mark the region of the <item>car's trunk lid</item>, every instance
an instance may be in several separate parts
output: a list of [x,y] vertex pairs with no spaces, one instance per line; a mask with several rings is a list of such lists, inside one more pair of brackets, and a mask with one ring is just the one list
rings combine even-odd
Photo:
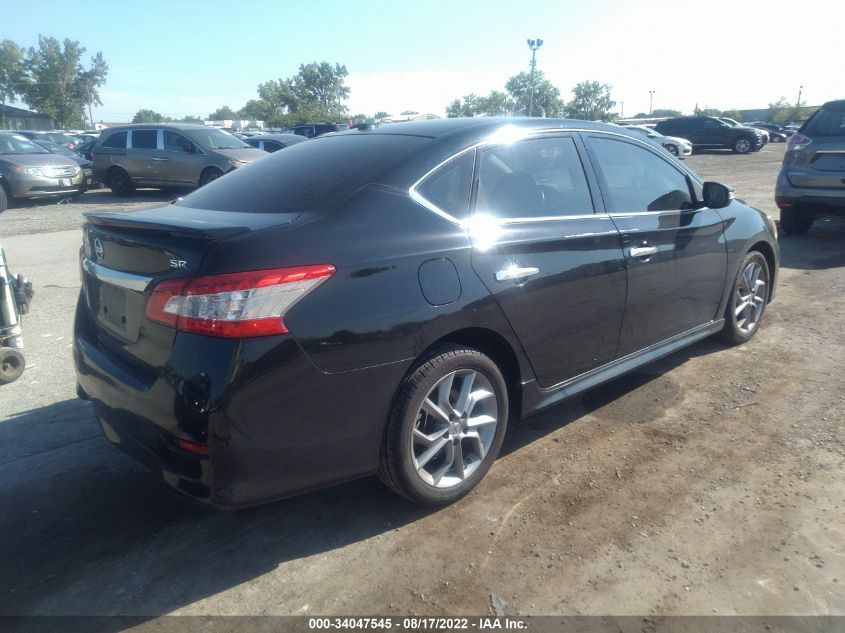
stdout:
[[89,214],[83,228],[84,243],[81,255],[83,290],[100,345],[137,370],[149,375],[158,374],[166,364],[176,331],[172,328],[148,320],[145,316],[146,304],[153,287],[162,280],[196,276],[203,259],[212,244],[233,236],[289,223],[297,217],[297,213],[245,213],[214,211],[169,206],[133,214]]
[[788,175],[790,182],[794,185],[800,187],[825,188],[845,188],[845,135],[835,137],[825,137],[815,140],[806,147],[800,150],[800,154],[796,156],[789,168]]

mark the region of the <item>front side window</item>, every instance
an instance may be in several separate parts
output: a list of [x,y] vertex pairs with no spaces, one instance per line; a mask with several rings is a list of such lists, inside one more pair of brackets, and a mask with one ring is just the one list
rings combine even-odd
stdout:
[[164,148],[165,151],[188,153],[192,153],[193,145],[185,136],[176,132],[169,130],[164,130],[163,134]]
[[158,132],[157,130],[133,130],[131,138],[132,147],[136,149],[156,149]]
[[465,218],[468,212],[472,184],[473,170],[475,151],[467,151],[445,164],[423,181],[417,188],[417,192],[430,202],[448,214],[461,219]]
[[476,213],[502,218],[530,218],[593,213],[593,206],[585,174],[574,141],[571,137],[547,137],[494,146],[482,150],[479,165],[479,178]]
[[118,149],[125,149],[127,141],[127,134],[126,130],[121,132],[113,133],[102,142],[102,147]]
[[596,170],[602,178],[607,199],[606,205],[611,213],[678,210],[693,208],[689,182],[685,175],[666,161],[643,147],[623,141],[591,136],[590,141],[596,160]]

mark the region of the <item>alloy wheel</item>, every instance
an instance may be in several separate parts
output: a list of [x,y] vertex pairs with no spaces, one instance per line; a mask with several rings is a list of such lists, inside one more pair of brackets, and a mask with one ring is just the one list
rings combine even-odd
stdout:
[[498,423],[498,403],[492,383],[480,372],[468,368],[449,373],[436,383],[424,399],[417,413],[412,438],[413,465],[418,475],[425,483],[438,488],[450,488],[458,485],[469,476],[482,464],[494,440]]
[[765,305],[767,293],[767,274],[760,262],[750,261],[743,271],[736,288],[734,313],[736,318],[737,327],[743,334],[750,334],[758,327]]
[[739,139],[735,144],[735,148],[737,152],[742,154],[747,153],[751,150],[751,142],[746,139]]

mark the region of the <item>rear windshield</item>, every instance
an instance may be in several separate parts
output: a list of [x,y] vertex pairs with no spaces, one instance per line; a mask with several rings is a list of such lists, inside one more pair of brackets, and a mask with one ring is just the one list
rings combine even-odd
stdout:
[[805,125],[801,133],[809,137],[841,136],[845,136],[845,104],[841,105],[832,106],[825,106],[814,115]]
[[408,156],[423,145],[427,139],[418,137],[397,135],[342,135],[311,140],[272,154],[248,166],[239,169],[187,196],[177,204],[187,207],[219,211],[279,213],[311,210],[339,197],[348,195],[363,186],[372,183],[383,172]]

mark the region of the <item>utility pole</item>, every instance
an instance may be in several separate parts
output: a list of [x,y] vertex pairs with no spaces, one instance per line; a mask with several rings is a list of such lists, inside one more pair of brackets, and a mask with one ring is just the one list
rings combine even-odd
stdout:
[[650,97],[649,108],[649,116],[651,116],[653,109],[653,94],[657,91],[653,90],[649,90]]
[[528,115],[529,117],[533,116],[534,81],[535,77],[536,57],[536,53],[543,43],[543,39],[528,39],[527,41],[528,45],[532,52],[532,58],[530,64],[531,73],[530,74],[530,94]]

